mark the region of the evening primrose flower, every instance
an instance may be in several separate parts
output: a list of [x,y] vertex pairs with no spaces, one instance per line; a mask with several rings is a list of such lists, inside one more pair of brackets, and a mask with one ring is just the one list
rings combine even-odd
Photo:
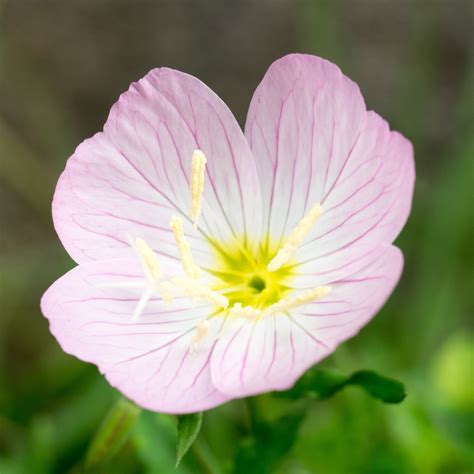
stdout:
[[333,64],[315,56],[293,54],[273,62],[252,98],[244,134],[225,104],[197,78],[166,68],[153,70],[124,93],[112,108],[103,130],[79,145],[58,182],[53,204],[54,224],[63,244],[78,266],[54,283],[42,298],[42,310],[63,350],[97,366],[111,384],[142,407],[162,412],[183,413],[208,409],[231,399],[268,391],[289,389],[305,370],[334,351],[340,343],[356,334],[380,309],[398,281],[403,266],[401,252],[391,244],[408,219],[414,183],[413,146],[374,112],[367,111],[358,87]]

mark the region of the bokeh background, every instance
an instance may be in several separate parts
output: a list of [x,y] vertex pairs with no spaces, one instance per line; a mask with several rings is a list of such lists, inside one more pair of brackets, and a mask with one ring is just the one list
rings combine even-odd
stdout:
[[[68,157],[82,140],[100,129],[117,96],[152,67],[170,66],[198,76],[224,99],[243,125],[250,97],[271,61],[289,52],[310,52],[330,59],[360,85],[368,105],[415,143],[417,182],[412,216],[397,242],[405,254],[406,266],[401,283],[378,317],[355,338],[344,345],[323,364],[346,373],[361,368],[373,369],[404,381],[409,397],[399,406],[382,405],[354,387],[327,401],[314,401],[292,448],[276,471],[281,473],[458,474],[474,471],[474,350],[472,333],[474,232],[474,67],[473,6],[470,0],[332,0],[308,1],[278,0],[248,1],[202,0],[2,0],[0,8],[0,473],[78,473],[90,439],[117,396],[93,367],[64,354],[56,344],[38,307],[41,294],[55,279],[73,266],[52,229],[50,205],[55,183]],[[230,472],[240,442],[249,442],[244,403],[235,401],[206,414],[198,447],[174,470],[176,430],[173,417],[142,412],[126,445],[103,472],[124,473],[155,473]],[[263,417],[270,417],[282,407],[263,397],[258,407]]]

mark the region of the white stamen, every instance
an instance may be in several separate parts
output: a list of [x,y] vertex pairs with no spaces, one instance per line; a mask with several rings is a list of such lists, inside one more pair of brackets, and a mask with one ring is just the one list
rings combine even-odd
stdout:
[[189,277],[194,279],[198,279],[200,275],[200,270],[198,266],[194,263],[191,253],[189,244],[184,236],[182,219],[176,216],[173,216],[170,221],[170,225],[173,231],[180,256],[181,261],[183,268],[185,272]]
[[197,227],[197,222],[201,213],[202,199],[204,184],[205,167],[207,161],[204,154],[201,150],[195,150],[192,157],[192,169],[190,182],[191,204],[190,217],[193,222],[194,227]]
[[202,342],[209,334],[210,325],[209,321],[205,320],[200,322],[196,327],[194,334],[191,339],[190,346],[190,354],[194,354],[196,350]]
[[134,290],[141,289],[142,293],[132,316],[132,321],[136,321],[142,314],[146,305],[150,299],[157,290],[157,283],[162,277],[162,273],[158,259],[155,253],[147,243],[141,237],[134,240],[129,239],[131,245],[135,251],[142,266],[146,278],[140,280],[134,279],[111,282],[99,282],[96,287],[101,288],[130,289]]
[[277,270],[288,261],[299,246],[304,238],[323,212],[321,205],[317,202],[296,226],[289,235],[283,245],[278,251],[275,257],[270,262],[267,267],[268,271],[273,272]]
[[146,305],[152,296],[154,290],[153,286],[149,285],[142,294],[132,316],[132,321],[136,321],[142,314],[144,310]]
[[156,283],[162,276],[161,268],[156,254],[150,246],[141,238],[136,238],[134,247],[144,270],[148,283],[145,285],[144,290],[139,300],[132,316],[132,321],[136,321],[142,314],[148,302],[156,290]]
[[324,297],[331,291],[331,287],[327,286],[320,286],[310,290],[306,291],[295,296],[291,298],[286,299],[282,299],[276,303],[272,304],[264,310],[264,315],[272,314],[276,312],[283,312],[288,311],[302,305],[320,300]]
[[155,281],[159,279],[162,275],[160,265],[157,257],[155,253],[151,247],[146,243],[144,239],[140,238],[136,238],[135,243],[135,249],[144,269],[148,279],[151,281]]
[[184,291],[189,296],[194,299],[202,299],[223,308],[227,308],[229,303],[227,298],[219,293],[213,290],[208,286],[198,282],[194,279],[184,276],[176,276],[171,279],[171,282]]

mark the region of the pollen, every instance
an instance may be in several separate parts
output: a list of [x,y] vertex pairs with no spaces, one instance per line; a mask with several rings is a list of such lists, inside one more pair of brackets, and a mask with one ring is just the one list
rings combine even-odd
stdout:
[[176,216],[173,216],[170,221],[170,225],[174,234],[180,257],[184,272],[191,278],[196,279],[200,278],[200,270],[198,266],[194,263],[191,253],[190,246],[184,235],[183,228],[183,223],[182,219]]
[[200,150],[195,150],[192,157],[192,166],[190,184],[191,204],[190,217],[193,222],[194,227],[197,227],[197,222],[201,214],[202,200],[204,185],[205,168],[207,161],[204,153]]
[[160,278],[162,274],[159,262],[157,257],[155,253],[151,247],[141,238],[137,238],[135,241],[135,245],[136,251],[143,266],[147,276],[150,280],[155,281]]
[[291,232],[285,241],[283,245],[278,251],[275,257],[268,263],[267,270],[270,272],[274,272],[283,266],[291,257],[320,216],[322,214],[323,210],[322,206],[317,202]]

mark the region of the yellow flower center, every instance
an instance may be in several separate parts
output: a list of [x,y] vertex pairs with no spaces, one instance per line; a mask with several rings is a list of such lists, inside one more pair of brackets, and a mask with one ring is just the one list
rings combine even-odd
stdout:
[[275,246],[260,246],[256,252],[247,245],[230,244],[219,247],[216,242],[215,247],[223,250],[216,251],[216,263],[214,268],[208,271],[220,281],[214,288],[226,296],[229,302],[229,308],[239,303],[244,307],[249,306],[256,309],[262,310],[282,299],[291,290],[290,283],[294,267],[293,262],[288,262],[277,270],[272,272],[267,269],[268,265],[276,253]]

